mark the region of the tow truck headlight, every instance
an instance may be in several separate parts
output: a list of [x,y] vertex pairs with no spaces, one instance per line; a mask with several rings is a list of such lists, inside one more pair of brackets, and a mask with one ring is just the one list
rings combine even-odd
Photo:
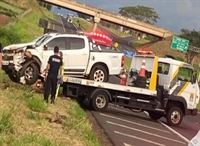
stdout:
[[24,54],[24,56],[31,58],[32,56],[32,55],[30,51],[25,51]]

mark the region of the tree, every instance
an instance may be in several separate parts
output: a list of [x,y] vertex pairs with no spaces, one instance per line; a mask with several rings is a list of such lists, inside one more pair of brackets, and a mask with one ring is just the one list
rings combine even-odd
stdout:
[[[194,30],[182,29],[181,30],[181,35],[180,33],[179,37],[189,40],[189,46],[190,44],[188,52],[186,54],[186,58],[188,63],[192,63],[193,60],[195,56],[199,54],[200,53],[200,39],[199,41],[200,35],[200,31],[197,31],[193,29]],[[199,49],[197,49],[198,47]]]
[[133,19],[147,23],[152,24],[153,24],[157,23],[157,20],[160,19],[157,13],[154,9],[150,7],[143,6],[137,5],[139,6],[127,7],[122,7],[118,9],[120,9],[119,14],[121,14],[123,16]]

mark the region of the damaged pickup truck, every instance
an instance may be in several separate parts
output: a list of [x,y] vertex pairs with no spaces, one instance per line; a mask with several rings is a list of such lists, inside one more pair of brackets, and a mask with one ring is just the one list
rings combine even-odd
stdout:
[[58,46],[63,53],[63,58],[66,62],[64,68],[64,74],[70,76],[74,77],[89,78],[89,79],[101,82],[107,82],[110,75],[119,75],[124,64],[124,57],[123,53],[118,52],[103,46],[96,44],[95,41],[83,35],[71,34],[60,34],[52,33],[44,37],[46,38],[34,45],[30,45],[21,47],[12,47],[8,49],[3,49],[3,67],[8,69],[4,69],[12,81],[17,82],[24,84],[33,85],[39,79],[43,79],[43,74],[50,56],[53,55],[53,50],[55,46]]

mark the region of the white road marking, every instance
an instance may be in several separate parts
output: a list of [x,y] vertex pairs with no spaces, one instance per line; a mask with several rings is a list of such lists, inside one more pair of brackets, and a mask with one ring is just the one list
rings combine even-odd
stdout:
[[166,146],[166,145],[154,142],[143,138],[138,137],[131,135],[123,133],[116,131],[113,132],[117,134],[118,134],[129,137],[135,139],[143,141],[149,143],[159,146]]
[[177,140],[166,137],[164,137],[160,135],[155,134],[145,131],[130,127],[116,123],[108,121],[106,121],[107,123],[113,125],[121,127],[132,130],[140,132],[146,134],[157,137],[167,140],[179,143],[184,144],[186,143]]
[[197,113],[200,114],[200,112]]
[[[188,139],[173,129],[164,123],[159,120],[158,121],[159,123],[173,133],[177,135],[187,143],[189,143],[189,139]],[[149,116],[148,112],[145,111],[143,112]]]
[[124,146],[133,146],[131,144],[124,143],[123,142]]
[[177,135],[186,142],[189,143],[189,140],[185,137],[170,127],[162,122],[158,120],[159,123],[168,129],[173,133]]
[[[134,116],[134,112],[129,111],[131,112],[125,110],[113,107],[109,107],[111,106],[108,107],[119,111],[121,111],[129,114],[133,114]],[[144,121],[144,122],[156,125],[158,124],[158,122],[154,123],[156,122],[151,122],[149,121],[136,118],[133,119],[136,119],[140,121]],[[144,116],[138,115],[141,117],[147,118]]]
[[105,114],[100,113],[100,115],[105,116],[103,117],[108,117],[114,119],[125,122],[136,125],[151,129],[166,133],[169,133],[170,135],[171,132],[164,130],[160,129],[145,125],[135,122],[127,120],[120,118],[119,118]]
[[61,21],[64,32],[66,32],[63,22],[61,16],[59,16]]

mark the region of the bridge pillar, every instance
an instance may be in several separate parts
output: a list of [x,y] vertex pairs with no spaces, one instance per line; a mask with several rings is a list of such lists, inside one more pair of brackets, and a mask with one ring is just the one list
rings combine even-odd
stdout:
[[97,28],[98,23],[100,22],[100,18],[95,16],[94,19],[93,29],[91,30],[95,31]]

